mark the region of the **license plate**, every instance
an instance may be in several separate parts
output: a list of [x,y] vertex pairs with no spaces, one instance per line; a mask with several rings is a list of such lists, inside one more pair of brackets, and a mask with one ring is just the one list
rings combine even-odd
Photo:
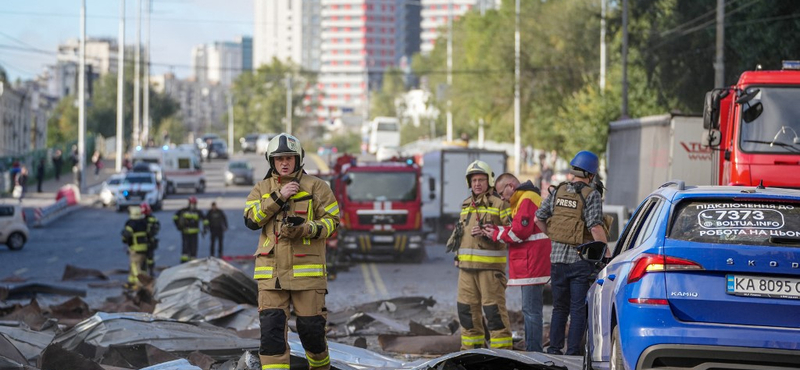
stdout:
[[794,278],[785,278],[765,277],[742,275],[727,275],[727,283],[726,290],[728,294],[757,297],[800,299],[800,279]]
[[373,236],[373,242],[379,242],[390,243],[394,241],[394,236],[390,235],[377,235]]

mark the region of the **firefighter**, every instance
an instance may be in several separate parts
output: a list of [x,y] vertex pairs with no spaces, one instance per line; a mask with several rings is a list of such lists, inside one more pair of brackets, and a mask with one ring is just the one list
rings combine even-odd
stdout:
[[180,258],[181,264],[197,258],[198,246],[198,235],[201,231],[202,224],[202,233],[205,235],[208,222],[205,218],[201,210],[197,209],[197,198],[191,195],[188,199],[188,206],[177,211],[173,217],[173,220],[177,228],[182,233],[182,253]]
[[287,337],[290,304],[297,316],[296,323],[298,332],[310,369],[330,369],[330,359],[325,334],[327,315],[324,298],[327,293],[326,238],[333,234],[339,223],[339,211],[338,204],[330,188],[324,181],[304,173],[302,164],[304,153],[300,143],[294,136],[283,133],[273,138],[268,144],[266,155],[270,168],[265,178],[254,186],[247,199],[244,214],[245,225],[252,230],[261,230],[256,254],[254,279],[258,281],[258,299],[261,336],[259,355],[263,369],[288,369],[290,365],[290,354]]
[[158,247],[158,240],[157,235],[160,230],[160,221],[152,214],[152,210],[149,204],[144,201],[140,206],[142,213],[147,221],[148,227],[148,246],[145,263],[142,268],[147,271],[150,276],[155,276],[154,265],[155,265],[154,256],[155,251]]
[[212,202],[211,208],[206,215],[210,231],[210,256],[215,256],[215,241],[219,243],[217,257],[222,258],[223,254],[223,240],[225,231],[227,231],[228,227],[227,219],[224,212],[218,208],[216,202]]
[[[552,240],[551,265],[551,282],[553,298],[553,308],[550,332],[550,345],[546,353],[554,354],[579,355],[581,351],[581,343],[586,325],[586,303],[585,298],[591,283],[589,279],[594,270],[594,266],[590,262],[580,259],[577,247],[586,242],[597,241],[608,242],[604,226],[601,194],[590,185],[597,174],[600,159],[593,152],[581,151],[571,160],[570,181],[559,184],[543,202],[537,211],[535,223]],[[566,353],[563,352],[565,341],[565,333],[568,316],[570,321]]]
[[485,336],[482,315],[486,315],[490,337],[489,347],[495,349],[512,349],[512,338],[509,320],[505,302],[507,249],[504,243],[493,241],[483,235],[482,227],[486,225],[508,225],[510,213],[509,204],[497,196],[494,190],[494,174],[487,163],[477,160],[469,165],[466,172],[466,182],[472,193],[463,203],[459,221],[463,227],[464,233],[456,251],[456,265],[459,269],[459,275],[457,299],[457,310],[461,328],[461,350],[485,347]]
[[121,234],[123,243],[128,245],[127,252],[129,256],[130,263],[128,281],[125,287],[128,289],[134,290],[139,288],[139,282],[138,277],[142,265],[145,260],[148,247],[148,227],[147,223],[142,214],[141,207],[129,207],[129,218],[126,222]]

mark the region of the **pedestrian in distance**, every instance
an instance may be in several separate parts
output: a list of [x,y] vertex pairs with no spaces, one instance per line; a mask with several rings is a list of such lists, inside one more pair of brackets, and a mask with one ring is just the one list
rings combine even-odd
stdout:
[[484,225],[483,233],[493,241],[505,243],[509,251],[509,275],[508,286],[521,286],[522,308],[524,320],[526,351],[543,352],[542,342],[543,326],[543,287],[550,279],[550,264],[551,240],[534,224],[535,214],[542,201],[540,190],[530,181],[521,184],[513,174],[505,173],[497,177],[496,187],[499,197],[505,201],[510,202],[512,222],[511,226]]
[[208,221],[204,216],[202,211],[197,208],[197,198],[191,195],[188,199],[188,203],[187,207],[178,210],[173,216],[173,220],[182,237],[182,250],[179,262],[184,263],[197,258],[199,233],[202,231],[204,236],[207,232]]
[[129,270],[128,281],[125,286],[126,289],[135,290],[140,287],[138,276],[142,271],[142,265],[145,263],[148,246],[148,227],[147,220],[144,218],[140,207],[134,206],[128,207],[129,213],[129,218],[125,223],[122,233],[122,242],[127,245],[126,251],[129,257]]
[[488,225],[507,225],[510,214],[509,204],[497,196],[494,189],[494,174],[487,163],[479,160],[471,163],[466,170],[466,183],[472,194],[463,201],[459,219],[454,236],[448,242],[448,251],[456,251],[455,263],[459,270],[457,298],[457,310],[461,328],[461,350],[486,347],[483,316],[486,316],[490,338],[489,347],[495,349],[512,349],[512,337],[506,304],[505,291],[507,284],[506,270],[507,258],[507,246],[501,242],[493,241],[483,235],[483,226]]
[[228,230],[228,225],[226,217],[223,211],[218,208],[216,202],[212,202],[211,207],[206,216],[208,222],[210,233],[210,256],[215,256],[215,244],[218,243],[218,253],[216,257],[222,258],[223,254],[223,245],[224,233]]
[[[591,184],[598,172],[599,158],[593,152],[581,151],[571,160],[570,180],[559,184],[544,201],[536,213],[536,225],[552,240],[551,265],[551,282],[553,298],[553,309],[550,332],[550,345],[546,353],[554,354],[579,355],[581,351],[581,344],[586,326],[586,297],[590,284],[590,277],[594,269],[593,265],[579,258],[578,246],[591,241],[607,242],[607,232],[605,228],[602,207],[602,195]],[[565,338],[566,326],[568,319],[570,323],[568,336]],[[565,339],[567,347],[564,353]]]
[[44,179],[45,173],[45,159],[41,158],[38,162],[36,169],[37,191],[38,193],[42,193],[42,184]]
[[306,174],[303,169],[304,152],[299,140],[291,135],[283,133],[269,141],[265,155],[270,168],[265,178],[253,187],[245,202],[244,217],[245,226],[252,230],[259,230],[260,234],[256,253],[254,279],[258,280],[258,302],[261,336],[259,355],[262,369],[290,369],[290,352],[287,340],[288,322],[291,305],[296,316],[296,326],[310,369],[330,369],[331,365],[326,338],[327,309],[324,302],[327,291],[326,239],[334,233],[339,223],[339,207],[331,189],[323,180]]
[[80,157],[77,145],[72,145],[72,152],[70,156],[70,160],[72,165],[73,177],[74,183],[79,186],[81,179],[80,169],[79,167],[80,161]]
[[53,154],[51,160],[54,168],[55,176],[56,181],[60,181],[60,177],[62,169],[63,163],[63,157],[62,152],[60,149],[56,149]]
[[158,240],[157,236],[160,230],[160,220],[152,214],[152,210],[149,204],[144,202],[139,205],[144,218],[147,222],[148,246],[146,254],[146,258],[142,267],[143,270],[147,271],[150,276],[155,276],[155,251],[158,247]]
[[97,150],[96,149],[92,156],[92,162],[95,168],[94,174],[96,179],[99,175],[99,172],[103,169],[102,154]]
[[27,184],[29,177],[27,166],[21,164],[19,172],[16,176],[15,184],[13,192],[12,192],[14,197],[18,198],[19,202],[21,203],[26,193],[27,189]]

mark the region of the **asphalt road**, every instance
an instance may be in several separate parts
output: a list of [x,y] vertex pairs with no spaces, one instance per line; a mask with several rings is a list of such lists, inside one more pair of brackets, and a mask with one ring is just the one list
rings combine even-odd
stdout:
[[[124,212],[116,212],[113,207],[105,208],[97,206],[82,208],[42,228],[31,228],[31,238],[22,251],[14,251],[0,247],[0,279],[11,277],[26,279],[28,283],[37,282],[87,289],[86,301],[93,307],[98,307],[106,297],[118,295],[121,288],[88,288],[88,283],[97,281],[62,282],[61,277],[67,264],[107,272],[113,280],[125,281],[128,261],[119,235],[128,215]],[[378,258],[354,263],[348,271],[340,272],[335,280],[329,283],[328,308],[333,311],[349,306],[386,298],[417,295],[434,298],[438,303],[432,309],[442,315],[455,317],[455,304],[458,271],[453,265],[452,255],[445,254],[443,245],[428,241],[426,245],[428,257],[420,264]],[[229,224],[229,229],[225,236],[225,255],[239,257],[234,263],[249,275],[252,271],[252,262],[244,258],[253,254],[258,238],[258,232],[247,229],[242,223],[242,211],[250,186],[224,186],[223,175],[224,159],[203,164],[208,184],[206,193],[197,195],[199,208],[208,211],[213,200],[225,211]],[[196,195],[187,191],[168,196],[163,210],[155,212],[162,224],[159,248],[156,252],[156,267],[172,266],[179,263],[180,251],[180,236],[172,221],[173,213],[186,205],[188,196]],[[268,166],[263,157],[253,154],[238,154],[233,158],[245,158],[253,164],[257,179],[263,177]],[[326,169],[326,161],[313,154],[308,154],[305,161],[305,168],[310,172]],[[507,292],[509,310],[520,310],[520,289],[511,287]],[[198,257],[209,256],[209,238],[201,238]],[[64,302],[64,297],[43,295],[38,298],[43,304]],[[545,318],[549,320],[549,313],[545,313]]]

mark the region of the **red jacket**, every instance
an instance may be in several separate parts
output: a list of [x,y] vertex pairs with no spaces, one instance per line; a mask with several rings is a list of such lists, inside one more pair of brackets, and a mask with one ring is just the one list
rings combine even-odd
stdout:
[[528,181],[519,185],[510,199],[512,220],[512,226],[499,226],[493,234],[493,240],[501,241],[508,245],[509,255],[509,276],[508,285],[512,286],[545,284],[549,281],[551,264],[550,260],[551,246],[551,241],[534,223],[535,214],[542,201],[539,191],[531,182]]

